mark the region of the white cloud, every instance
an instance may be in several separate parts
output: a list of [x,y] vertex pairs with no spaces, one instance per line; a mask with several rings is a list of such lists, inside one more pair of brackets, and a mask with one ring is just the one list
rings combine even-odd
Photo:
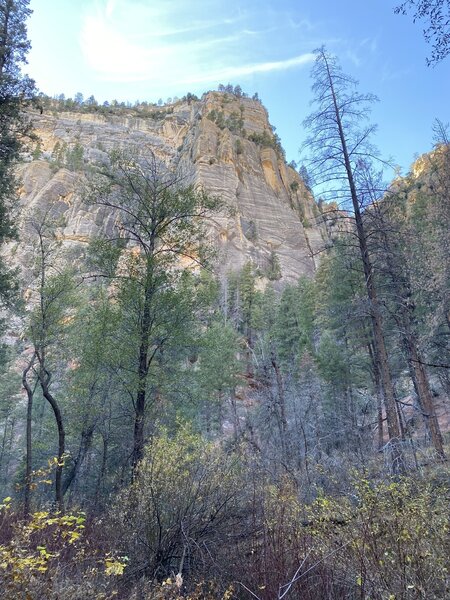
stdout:
[[[184,0],[160,0],[151,4],[122,0],[103,0],[102,4],[88,12],[85,16],[80,37],[80,43],[84,58],[89,68],[102,80],[113,82],[149,82],[149,91],[173,89],[175,84],[196,84],[230,80],[234,78],[297,68],[309,62],[314,58],[309,52],[282,60],[267,60],[259,62],[254,60],[263,48],[267,57],[270,38],[268,24],[264,22],[255,23],[250,14],[237,11],[234,15],[230,9],[221,19],[220,9],[226,8],[223,0],[210,0],[209,10],[205,12],[205,2],[193,2],[187,12]],[[218,18],[208,18],[212,13]]]
[[[252,75],[258,73],[267,73],[286,70],[292,68],[299,67],[314,61],[315,55],[311,53],[306,53],[295,57],[280,61],[276,61],[252,64],[233,67],[229,67],[216,71],[212,71],[204,75],[200,75],[195,79],[189,79],[193,83],[199,83],[217,81],[227,81],[236,77]],[[186,79],[183,83],[190,83]]]
[[105,13],[107,17],[111,17],[117,5],[117,0],[107,0],[105,11]]

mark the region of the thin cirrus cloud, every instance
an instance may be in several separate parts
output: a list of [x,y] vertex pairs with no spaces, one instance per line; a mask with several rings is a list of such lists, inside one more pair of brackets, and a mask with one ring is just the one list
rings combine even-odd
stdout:
[[263,48],[271,47],[268,38],[272,30],[263,19],[255,27],[252,13],[239,10],[228,14],[220,14],[220,8],[224,8],[223,0],[209,0],[209,14],[217,14],[217,18],[205,18],[204,3],[194,1],[188,14],[184,11],[186,4],[181,0],[168,0],[154,3],[150,6],[123,0],[108,0],[107,2],[90,10],[84,17],[80,38],[80,44],[86,64],[101,80],[119,83],[148,82],[149,88],[169,90],[181,85],[211,83],[259,74],[286,70],[305,65],[314,59],[311,53],[296,54],[282,60],[254,60]]
[[[189,79],[193,83],[206,83],[210,81],[223,80],[223,81],[231,79],[234,77],[246,76],[258,73],[268,73],[276,71],[281,71],[296,67],[302,66],[309,63],[315,59],[315,55],[311,53],[305,53],[298,56],[288,59],[280,61],[275,61],[232,67],[210,72],[204,76],[200,75],[195,79]],[[187,79],[182,83],[190,83]]]

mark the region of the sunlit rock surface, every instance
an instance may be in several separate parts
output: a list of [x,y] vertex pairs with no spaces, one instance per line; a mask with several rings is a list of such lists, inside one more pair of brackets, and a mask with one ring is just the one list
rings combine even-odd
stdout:
[[[217,92],[208,92],[199,101],[181,102],[159,109],[157,119],[133,109],[122,109],[120,114],[90,114],[46,111],[42,115],[37,112],[32,114],[35,130],[40,139],[39,148],[20,169],[22,218],[22,241],[14,246],[15,261],[26,263],[25,255],[28,249],[26,230],[32,221],[52,206],[52,213],[62,217],[58,234],[67,250],[79,255],[90,238],[104,228],[112,228],[115,216],[95,206],[88,206],[82,203],[83,170],[91,163],[107,162],[107,152],[117,147],[124,148],[136,146],[147,148],[181,176],[185,182],[203,186],[210,193],[220,196],[232,210],[226,215],[219,215],[208,225],[211,240],[219,250],[218,271],[223,274],[238,269],[248,260],[252,260],[263,275],[269,268],[271,256],[277,255],[281,268],[281,282],[293,281],[301,274],[312,275],[317,264],[319,250],[325,246],[326,232],[320,221],[316,203],[297,172],[286,164],[280,150],[266,143],[274,138],[266,110],[258,101]],[[82,147],[81,167],[61,168],[55,157],[61,147],[69,152],[76,147]],[[265,143],[258,138],[265,134]]]

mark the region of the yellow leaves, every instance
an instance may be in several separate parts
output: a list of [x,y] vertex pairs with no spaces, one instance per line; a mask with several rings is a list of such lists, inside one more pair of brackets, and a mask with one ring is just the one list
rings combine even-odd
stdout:
[[109,554],[105,555],[105,574],[109,576],[121,576],[125,569],[128,559],[126,556],[122,557],[116,557]]
[[15,526],[15,534],[9,545],[0,547],[0,555],[1,565],[4,570],[8,570],[13,581],[17,581],[23,576],[19,573],[39,574],[48,572],[50,560],[60,557],[60,550],[50,552],[44,544],[34,546],[32,540],[36,533],[40,531],[40,536],[51,540],[52,544],[61,547],[63,539],[72,545],[80,539],[85,519],[84,514],[68,515],[63,515],[59,513],[51,514],[47,511],[35,511],[27,522],[18,522]]
[[231,600],[233,597],[233,588],[228,588],[224,593],[222,599],[223,600]]
[[53,460],[53,465],[57,467],[63,467],[65,463],[65,460],[63,456],[61,459],[59,459],[56,457],[54,457]]
[[126,560],[125,562],[126,557],[122,557],[122,561],[117,558],[113,557],[106,557],[105,560],[105,571],[106,575],[111,576],[111,575],[116,576],[121,576],[123,573],[126,566]]
[[33,521],[41,521],[47,517],[48,517],[49,513],[44,511],[40,511],[42,512],[35,512],[33,515]]
[[6,497],[0,505],[0,511],[7,511],[10,509],[11,505],[12,498],[8,496],[9,497]]
[[72,544],[80,538],[80,533],[76,531],[72,531],[70,532],[69,533],[69,544]]
[[[105,557],[83,539],[86,517],[82,512],[72,514],[52,513],[42,510],[31,514],[28,520],[12,519],[11,528],[11,536],[8,542],[0,546],[0,588],[9,590],[6,599],[27,598],[36,598],[35,591],[38,587],[40,591],[39,598],[50,597],[54,579],[68,561],[83,568],[83,579],[95,579],[102,577],[104,589],[110,591],[110,587],[114,585],[114,578],[109,585],[105,581],[123,574],[126,564],[126,557],[120,558],[110,555]],[[97,598],[111,598],[115,595],[113,589],[109,595],[95,596]],[[83,566],[88,563],[92,564],[87,569]],[[0,594],[2,600],[4,595]]]
[[[38,546],[37,549],[39,552],[40,556],[43,561],[47,561],[51,558],[55,557],[56,555],[49,552],[47,550],[45,546]],[[47,566],[45,565],[42,566],[37,569],[42,572],[44,572],[47,570]]]

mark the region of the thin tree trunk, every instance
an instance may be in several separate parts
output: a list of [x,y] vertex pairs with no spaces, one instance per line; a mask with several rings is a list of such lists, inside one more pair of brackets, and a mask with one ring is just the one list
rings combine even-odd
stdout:
[[378,437],[377,446],[379,451],[383,450],[384,444],[384,434],[383,427],[384,429],[383,406],[383,396],[380,378],[377,364],[375,360],[373,346],[370,340],[368,340],[367,345],[368,350],[372,365],[373,379],[376,391],[377,407]]
[[134,478],[139,462],[143,459],[144,443],[144,433],[147,385],[148,365],[148,344],[149,334],[147,329],[141,333],[141,343],[139,353],[138,382],[138,389],[135,406],[135,417],[132,460],[132,475]]
[[11,424],[9,437],[8,446],[6,454],[6,460],[5,469],[6,481],[8,482],[9,478],[8,476],[9,470],[9,466],[11,461],[11,457],[14,438],[14,433],[16,421],[16,419],[13,414],[11,421]]
[[30,515],[31,493],[32,457],[32,414],[34,391],[29,384],[27,378],[28,374],[36,359],[36,353],[33,353],[33,355],[22,373],[22,384],[27,394],[27,405],[26,428],[26,457],[24,499],[24,517],[26,518]]
[[271,352],[271,363],[275,373],[277,386],[277,394],[279,411],[277,411],[278,415],[278,419],[280,426],[281,447],[282,447],[283,458],[287,459],[287,427],[288,429],[286,414],[286,406],[284,389],[282,375],[274,353],[275,352]]
[[[147,378],[152,357],[149,358],[149,343],[152,326],[151,311],[154,290],[153,285],[153,271],[151,262],[148,262],[147,269],[144,304],[140,329],[140,341],[138,365],[138,387],[135,405],[135,416],[133,446],[132,459],[132,480],[135,476],[136,472],[139,463],[143,458],[145,438],[144,437],[145,419],[147,388]],[[150,247],[153,248],[153,241]]]
[[94,500],[94,506],[96,510],[98,508],[99,500],[104,478],[106,472],[106,468],[108,456],[108,448],[109,442],[107,437],[103,435],[103,445],[102,460],[100,472],[97,481]]
[[[2,439],[2,443],[0,455],[0,474],[3,470],[3,460],[4,462],[6,444],[7,434],[9,415],[5,418],[4,424],[5,422],[4,427]],[[7,477],[3,477],[0,481],[4,481]]]
[[63,513],[64,509],[62,483],[62,477],[65,448],[65,432],[61,412],[58,404],[56,400],[49,390],[51,375],[44,367],[44,356],[38,356],[41,364],[39,372],[39,380],[44,398],[48,401],[53,411],[58,431],[58,451],[56,468],[55,473],[55,500],[59,511]]
[[72,466],[63,483],[63,488],[62,492],[64,496],[72,485],[74,484],[86,456],[92,444],[92,441],[95,428],[95,423],[92,423],[82,431],[80,444],[78,452]]

